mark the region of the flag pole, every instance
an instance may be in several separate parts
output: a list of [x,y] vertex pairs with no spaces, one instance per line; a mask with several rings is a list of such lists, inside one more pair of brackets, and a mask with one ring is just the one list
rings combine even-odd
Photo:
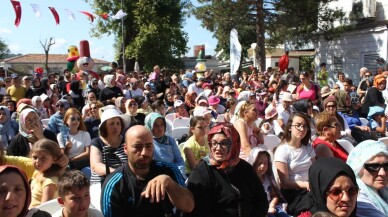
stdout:
[[[121,18],[122,30],[122,47],[123,51],[122,49],[123,55],[122,54],[123,67],[123,72],[126,73],[125,55],[125,49],[124,34],[124,17]],[[123,10],[123,0],[121,0],[121,7]]]

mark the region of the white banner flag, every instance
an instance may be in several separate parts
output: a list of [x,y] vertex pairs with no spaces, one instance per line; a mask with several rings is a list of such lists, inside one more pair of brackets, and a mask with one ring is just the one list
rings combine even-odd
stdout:
[[114,19],[121,19],[127,15],[127,13],[124,13],[121,9],[113,16],[111,17]]
[[36,17],[39,18],[41,17],[41,13],[38,5],[36,4],[31,4],[31,6]]
[[230,35],[230,71],[231,75],[235,75],[240,66],[241,54],[242,48],[240,43],[239,42],[238,38],[238,34],[237,30],[233,29],[232,28]]
[[64,10],[67,12],[68,16],[69,19],[73,21],[75,21],[75,17],[73,12],[71,10],[67,9]]

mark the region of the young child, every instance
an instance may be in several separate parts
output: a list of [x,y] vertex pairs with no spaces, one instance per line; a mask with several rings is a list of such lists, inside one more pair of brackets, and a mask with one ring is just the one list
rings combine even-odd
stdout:
[[53,199],[57,197],[57,184],[59,176],[63,173],[66,167],[61,167],[55,163],[62,155],[61,149],[60,149],[58,144],[50,140],[46,139],[41,139],[34,144],[30,154],[35,170],[36,170],[32,176],[31,186],[31,190],[32,194],[30,207],[38,207],[42,203]]
[[175,111],[174,116],[174,120],[178,118],[182,118],[184,117],[188,118],[189,116],[189,115],[185,107],[184,103],[180,100],[176,100],[174,103],[174,107]]
[[88,179],[81,171],[75,170],[68,170],[60,178],[58,182],[58,193],[59,197],[57,198],[58,202],[63,208],[58,211],[51,216],[55,217],[103,217],[102,213],[96,209],[90,208],[90,190],[89,192],[90,183]]
[[379,106],[373,106],[369,108],[368,117],[369,122],[368,125],[370,128],[372,132],[374,132],[378,139],[379,138],[384,137],[386,132],[386,118],[384,112],[384,108],[383,108]]
[[269,202],[268,217],[288,217],[287,213],[283,209],[280,202],[286,201],[281,194],[279,189],[275,181],[272,169],[272,164],[271,160],[270,155],[267,151],[265,146],[261,146],[259,147],[253,148],[247,160],[253,167],[255,172],[261,181],[263,185],[264,189],[267,194],[267,198]]
[[209,154],[209,149],[208,142],[206,136],[208,132],[208,128],[207,123],[205,118],[200,116],[193,116],[190,121],[190,131],[192,135],[185,143],[180,149],[182,156],[184,160],[186,169],[185,170],[186,175],[188,176],[201,159]]

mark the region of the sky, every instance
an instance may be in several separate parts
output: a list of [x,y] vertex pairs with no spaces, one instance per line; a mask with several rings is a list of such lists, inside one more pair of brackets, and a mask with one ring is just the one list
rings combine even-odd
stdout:
[[[100,38],[92,38],[89,33],[94,24],[83,14],[78,11],[92,12],[91,6],[83,0],[50,0],[46,1],[40,0],[21,0],[22,15],[20,24],[17,28],[14,24],[16,16],[12,5],[9,0],[0,1],[0,37],[8,46],[11,52],[24,54],[35,53],[43,53],[44,51],[39,41],[43,42],[51,37],[55,37],[55,43],[50,49],[50,54],[67,54],[67,48],[71,45],[75,45],[79,47],[79,41],[88,39],[90,46],[91,57],[108,61],[114,61],[114,51],[113,47],[114,39],[114,35],[104,35]],[[184,27],[184,31],[188,33],[189,39],[187,46],[189,50],[186,56],[193,56],[193,49],[194,45],[198,45],[205,44],[207,55],[214,55],[217,42],[215,38],[212,37],[212,33],[201,27],[200,22],[192,16],[186,19]],[[54,17],[48,7],[54,7],[58,13],[60,18],[60,24],[56,25]],[[35,4],[39,6],[41,14],[39,18],[35,16],[31,4]],[[75,22],[69,19],[66,9],[72,11],[75,17]],[[196,0],[192,3],[196,4]]]

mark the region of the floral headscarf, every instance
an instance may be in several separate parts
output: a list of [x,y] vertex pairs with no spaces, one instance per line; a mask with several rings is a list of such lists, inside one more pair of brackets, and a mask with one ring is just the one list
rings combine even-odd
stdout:
[[[28,139],[29,138],[33,138],[34,136],[34,134],[30,133],[30,131],[26,128],[25,123],[26,118],[29,113],[33,113],[37,115],[39,117],[38,113],[33,109],[31,108],[26,108],[21,111],[19,115],[19,131],[22,136]],[[42,128],[44,127],[42,126],[41,126]]]
[[232,124],[224,122],[219,124],[212,128],[208,134],[208,141],[209,147],[210,149],[212,139],[215,134],[221,133],[226,135],[226,137],[231,139],[231,144],[228,150],[227,156],[221,164],[219,164],[214,160],[212,158],[212,151],[210,151],[209,156],[205,157],[204,160],[208,162],[211,166],[215,166],[218,169],[227,172],[234,168],[234,166],[236,166],[240,160],[239,156],[240,152],[240,139],[239,135],[237,131]]
[[388,146],[381,142],[372,140],[367,140],[360,143],[350,152],[347,160],[347,164],[352,168],[355,174],[358,186],[360,187],[361,192],[366,193],[372,201],[372,203],[388,216],[388,186],[382,189],[377,191],[364,183],[359,175],[360,171],[363,169],[363,165],[368,161],[377,155],[382,154],[388,157]]

